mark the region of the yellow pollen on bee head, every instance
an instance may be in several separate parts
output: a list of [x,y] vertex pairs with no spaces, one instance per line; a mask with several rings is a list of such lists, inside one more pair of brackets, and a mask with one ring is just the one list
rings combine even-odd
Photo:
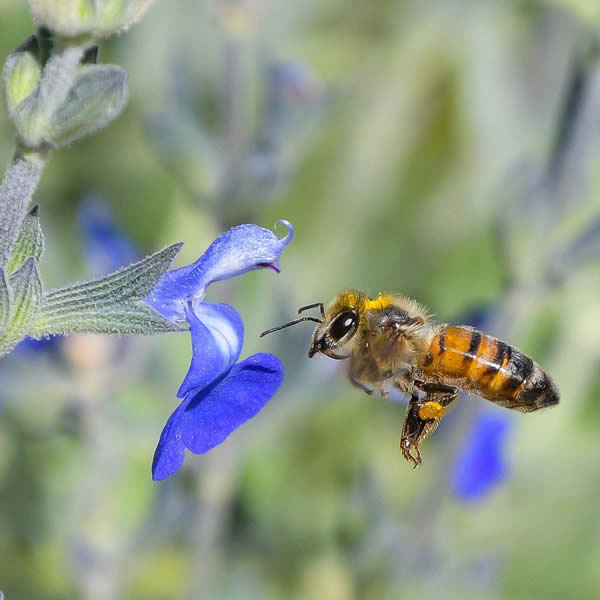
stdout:
[[382,310],[389,307],[392,303],[392,297],[388,295],[384,296],[379,294],[377,298],[372,300],[368,299],[365,303],[364,310]]
[[343,293],[340,297],[338,301],[339,305],[343,307],[349,307],[354,308],[358,305],[358,300],[356,294],[352,292],[348,291]]

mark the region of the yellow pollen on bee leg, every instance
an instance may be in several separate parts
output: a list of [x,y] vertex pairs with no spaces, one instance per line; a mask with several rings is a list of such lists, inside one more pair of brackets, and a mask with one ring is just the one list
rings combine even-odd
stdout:
[[380,294],[377,298],[372,300],[370,299],[365,302],[365,310],[382,310],[389,307],[392,303],[392,297],[388,295],[384,296]]
[[430,401],[425,403],[419,410],[418,415],[420,419],[425,420],[436,419],[440,419],[444,414],[445,410],[439,402]]

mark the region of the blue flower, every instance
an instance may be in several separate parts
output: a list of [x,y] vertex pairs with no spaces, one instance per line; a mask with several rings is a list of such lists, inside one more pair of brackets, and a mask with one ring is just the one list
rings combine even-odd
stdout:
[[26,336],[16,347],[13,353],[41,354],[52,354],[58,347],[62,339],[62,336],[53,336],[37,340]]
[[86,256],[86,261],[91,272],[94,277],[101,277],[135,261],[140,258],[140,253],[133,243],[124,235],[117,226],[106,204],[96,199],[88,198],[80,205],[78,214],[80,226],[83,234]]
[[504,456],[506,444],[512,428],[512,420],[510,414],[504,411],[485,408],[476,418],[453,467],[450,478],[450,486],[454,495],[466,502],[481,500],[506,478],[508,473],[508,467]]
[[154,457],[152,468],[153,480],[166,479],[183,465],[186,448],[196,454],[204,453],[221,443],[236,429],[259,412],[275,393],[283,380],[283,367],[274,355],[261,353],[255,354],[238,363],[243,343],[244,327],[240,316],[230,305],[210,303],[203,301],[207,287],[213,282],[233,277],[254,269],[266,267],[279,272],[279,258],[283,249],[293,238],[293,229],[287,221],[280,221],[290,229],[286,238],[278,238],[272,231],[253,225],[243,225],[233,228],[216,239],[199,259],[191,265],[166,273],[145,300],[150,306],[171,321],[188,321],[192,340],[192,359],[190,367],[177,395],[183,400],[168,420],[160,438]]

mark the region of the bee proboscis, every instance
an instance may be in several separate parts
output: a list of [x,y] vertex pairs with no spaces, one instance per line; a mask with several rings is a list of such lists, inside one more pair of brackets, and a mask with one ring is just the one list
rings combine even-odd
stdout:
[[303,321],[317,322],[308,356],[320,353],[337,360],[350,359],[348,376],[354,385],[369,394],[376,391],[384,395],[394,388],[410,396],[402,432],[401,447],[403,456],[416,467],[421,464],[420,443],[433,432],[449,406],[457,397],[460,389],[472,392],[498,405],[523,412],[530,412],[557,404],[559,400],[559,393],[551,378],[537,363],[514,347],[471,327],[435,323],[419,303],[402,295],[380,295],[374,299],[357,290],[346,290],[337,295],[325,311],[322,302],[300,307],[299,313],[312,308],[320,308],[320,317],[305,316],[262,332],[262,336]]

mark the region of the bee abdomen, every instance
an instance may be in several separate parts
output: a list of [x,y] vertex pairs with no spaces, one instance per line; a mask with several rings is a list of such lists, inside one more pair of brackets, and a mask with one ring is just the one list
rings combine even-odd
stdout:
[[528,413],[559,402],[558,392],[549,375],[536,363],[517,349],[493,337],[488,336],[473,328],[465,326],[442,326],[433,339],[422,366],[425,373],[461,388],[472,391],[483,397],[500,405]]

